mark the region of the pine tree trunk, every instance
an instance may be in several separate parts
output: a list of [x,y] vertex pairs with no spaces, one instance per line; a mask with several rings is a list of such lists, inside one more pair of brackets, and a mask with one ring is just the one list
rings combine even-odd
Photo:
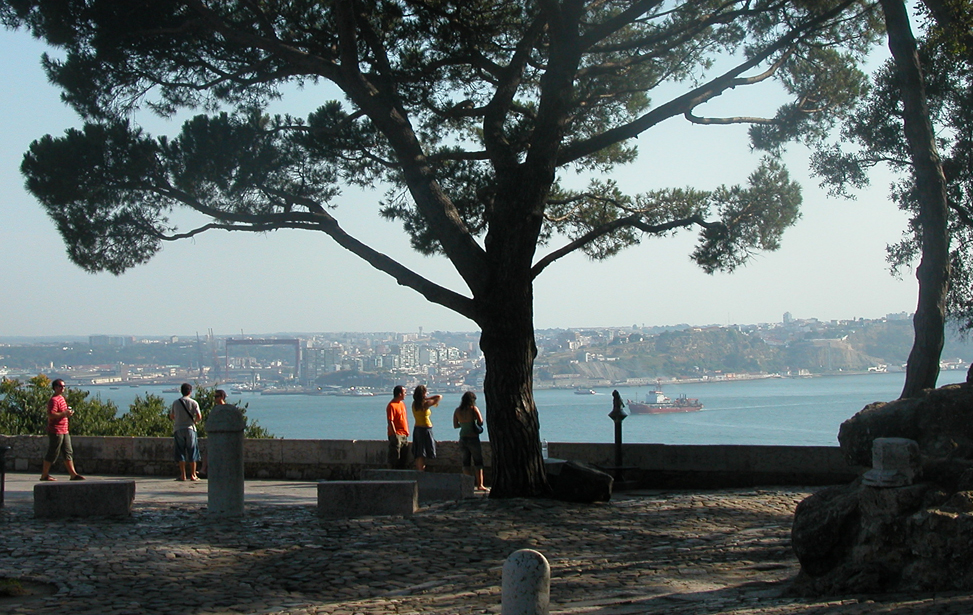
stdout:
[[532,315],[532,298],[528,289],[526,293],[515,293],[508,287],[501,293],[493,293],[495,299],[490,301],[489,317],[481,322],[482,331],[480,344],[485,356],[486,372],[484,384],[490,440],[493,453],[493,481],[490,495],[497,498],[542,496],[549,493],[539,437],[539,418],[532,391],[533,367],[536,351]]
[[895,63],[904,111],[904,130],[912,161],[919,203],[918,219],[921,227],[921,261],[917,271],[919,294],[914,321],[915,339],[908,361],[904,388],[901,397],[913,397],[925,388],[934,388],[938,379],[940,358],[944,342],[945,310],[950,271],[946,184],[930,119],[921,67],[905,4],[902,0],[882,0],[890,49]]
[[554,175],[521,170],[511,173],[498,192],[489,233],[485,240],[490,271],[487,284],[475,298],[481,334],[480,347],[484,354],[486,373],[484,383],[490,439],[493,455],[493,481],[490,496],[496,498],[545,496],[549,491],[541,449],[539,418],[533,395],[533,364],[537,354],[533,320],[533,277],[531,266],[542,221],[542,206]]

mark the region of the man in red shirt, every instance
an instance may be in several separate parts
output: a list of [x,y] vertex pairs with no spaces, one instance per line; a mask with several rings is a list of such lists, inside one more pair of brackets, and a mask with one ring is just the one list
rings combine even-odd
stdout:
[[68,406],[63,394],[65,386],[63,380],[57,379],[51,383],[54,393],[48,402],[47,407],[48,424],[47,428],[49,443],[48,449],[43,462],[41,481],[52,481],[56,480],[49,475],[51,466],[63,452],[65,460],[65,467],[71,476],[71,480],[84,480],[84,477],[76,472],[73,462],[73,450],[69,430],[69,417],[74,414],[73,410]]
[[393,398],[386,407],[389,445],[388,452],[388,462],[391,469],[406,469],[408,465],[409,432],[407,415],[404,400],[406,393],[405,387],[398,385],[393,388]]

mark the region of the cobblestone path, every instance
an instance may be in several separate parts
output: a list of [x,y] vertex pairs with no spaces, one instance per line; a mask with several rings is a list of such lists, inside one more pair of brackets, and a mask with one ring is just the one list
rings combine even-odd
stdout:
[[552,567],[551,613],[604,615],[650,613],[671,615],[723,613],[749,615],[888,613],[897,615],[973,613],[973,597],[966,595],[850,597],[812,600],[787,595],[788,582],[799,570],[789,544],[792,511],[809,490],[769,489],[620,495],[609,504],[577,505],[544,500],[493,500],[478,498],[424,508],[411,518],[383,517],[336,521],[319,519],[310,506],[248,506],[247,517],[233,521],[211,519],[198,505],[137,504],[130,520],[35,520],[27,509],[0,509],[0,576],[56,583],[56,594],[26,602],[0,599],[0,612],[9,614],[200,615],[221,613],[364,614],[409,613],[419,614],[500,613],[501,564],[510,553],[522,548],[535,548],[547,557]]

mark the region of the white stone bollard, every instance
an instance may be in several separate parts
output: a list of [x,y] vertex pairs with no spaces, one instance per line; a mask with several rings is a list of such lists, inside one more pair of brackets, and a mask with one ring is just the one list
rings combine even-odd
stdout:
[[918,444],[915,440],[903,438],[875,438],[872,445],[872,468],[863,475],[863,484],[874,487],[897,487],[911,485],[920,472],[920,454]]
[[216,405],[207,419],[208,489],[208,513],[216,515],[230,517],[244,515],[244,469],[243,454],[245,419],[240,411],[233,405]]
[[540,552],[529,549],[522,549],[511,554],[504,563],[502,571],[502,615],[548,615],[550,596],[550,567],[548,561]]

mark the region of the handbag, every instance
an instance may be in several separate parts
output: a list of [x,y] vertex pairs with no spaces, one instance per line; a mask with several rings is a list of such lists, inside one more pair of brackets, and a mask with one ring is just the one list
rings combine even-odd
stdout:
[[475,431],[478,435],[483,433],[484,429],[483,425],[478,423],[474,421],[473,423],[473,427]]

